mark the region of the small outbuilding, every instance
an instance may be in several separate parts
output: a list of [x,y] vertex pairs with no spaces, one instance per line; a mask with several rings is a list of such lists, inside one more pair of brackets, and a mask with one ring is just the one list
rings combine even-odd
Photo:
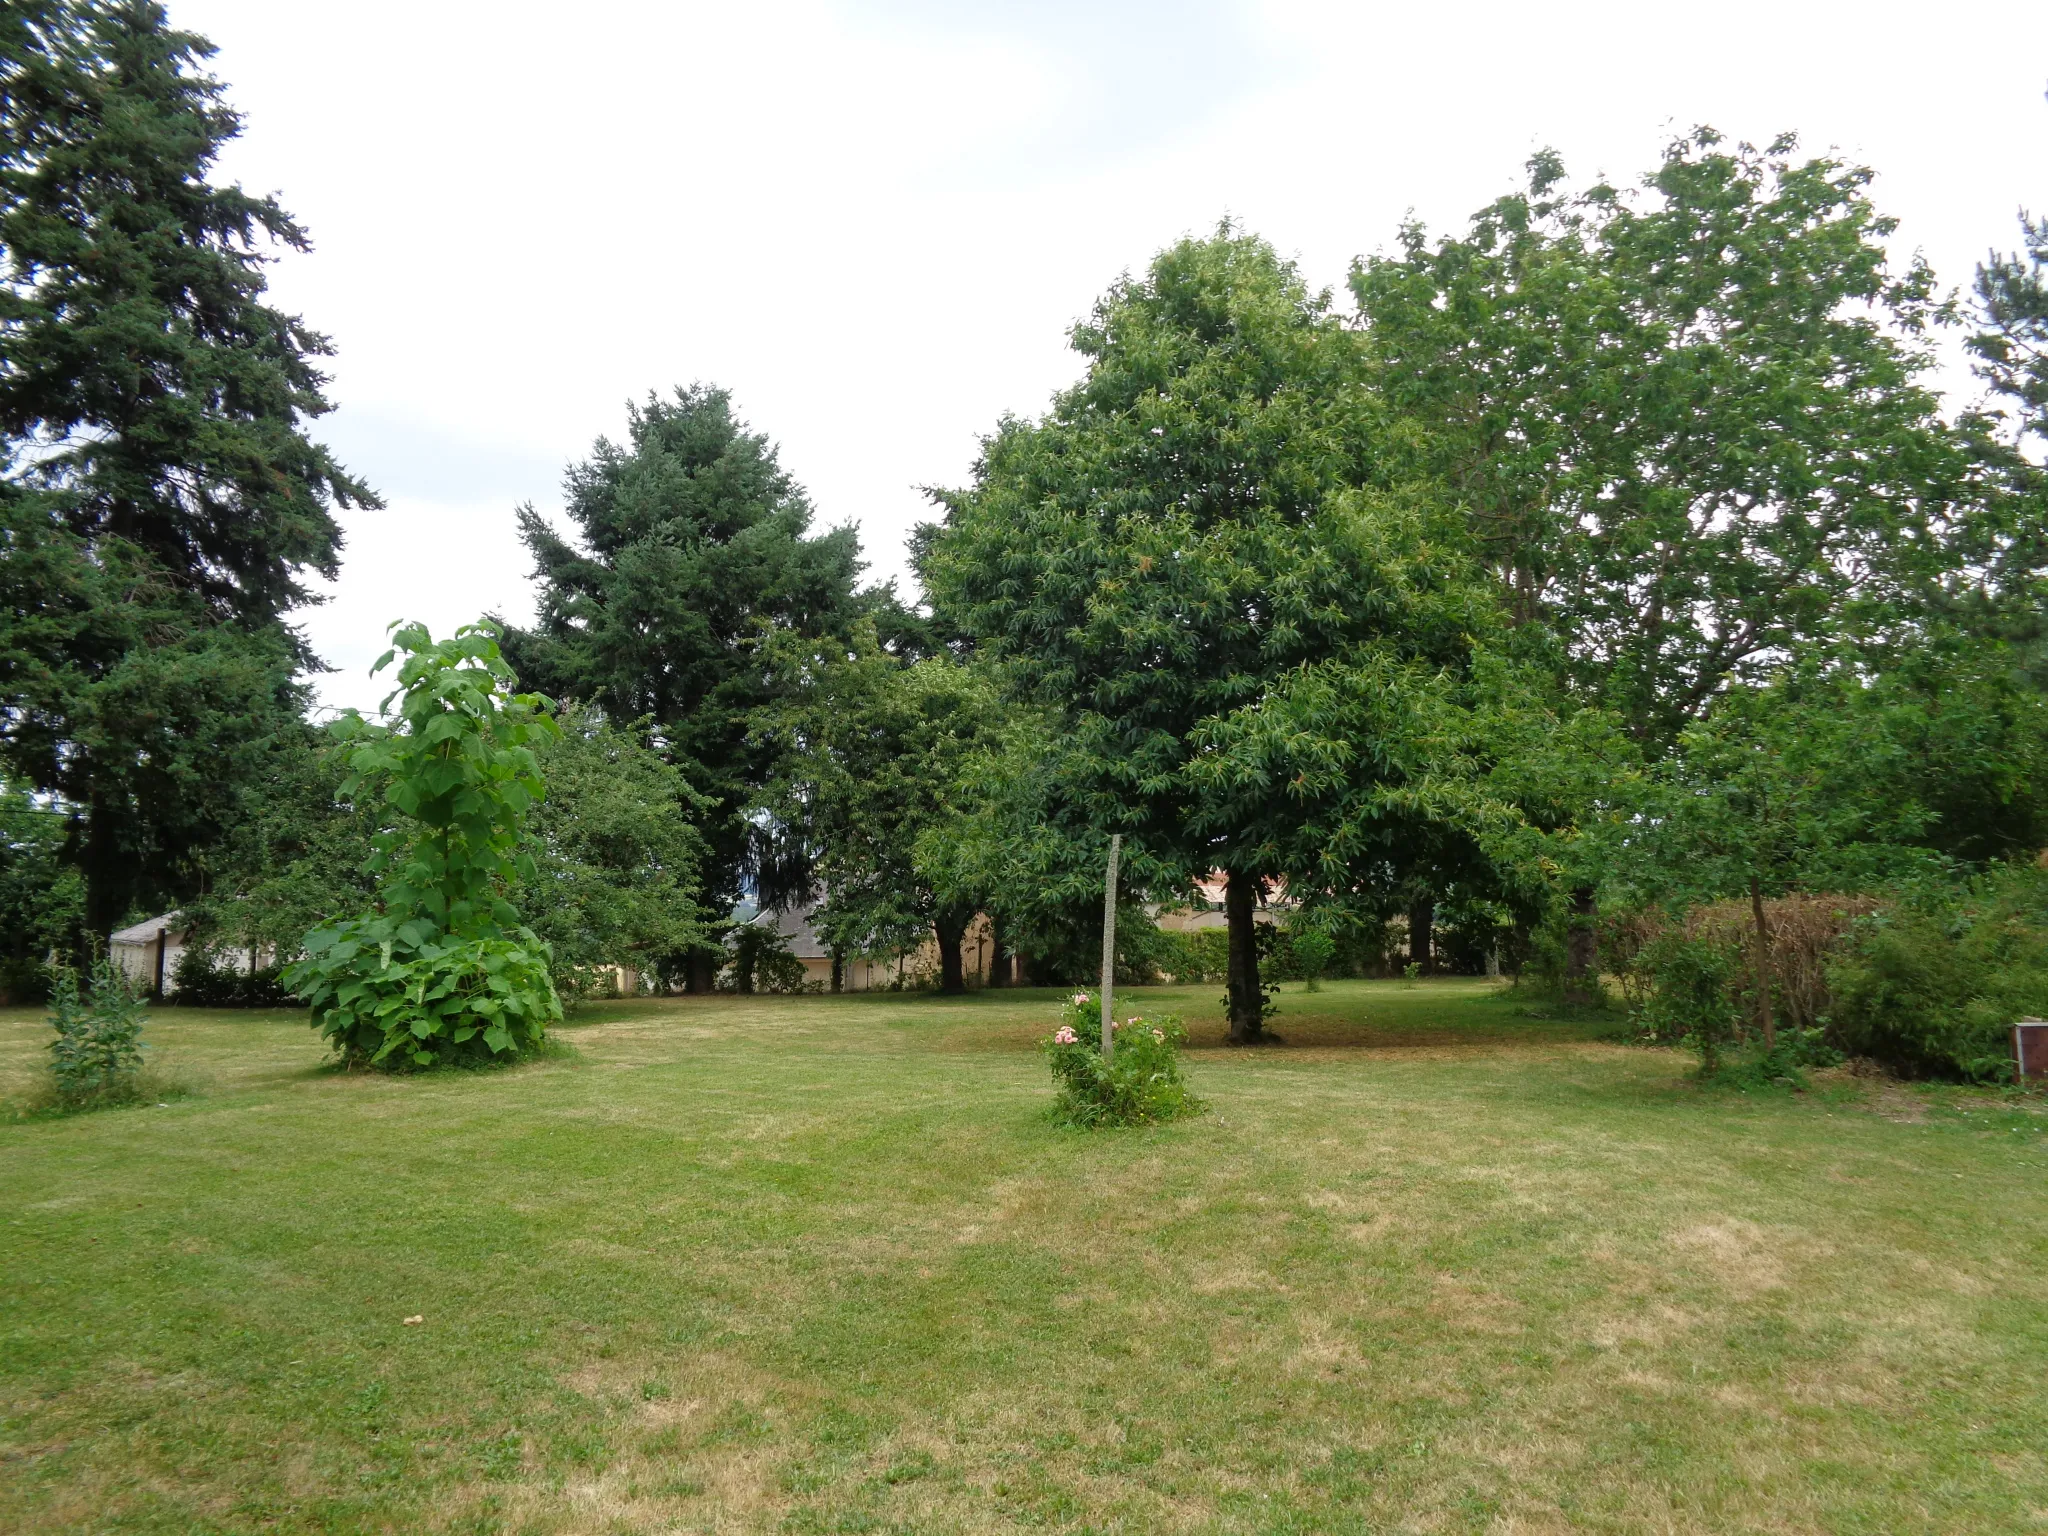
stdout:
[[[176,973],[180,958],[194,941],[193,928],[181,912],[173,911],[114,932],[109,939],[109,959],[138,987],[159,1000],[177,991]],[[224,969],[245,973],[275,959],[270,949],[250,950],[223,949],[217,952],[214,963]]]
[[182,913],[174,911],[114,932],[109,939],[109,958],[134,984],[159,998],[175,989],[175,969],[191,935],[190,925],[184,922]]

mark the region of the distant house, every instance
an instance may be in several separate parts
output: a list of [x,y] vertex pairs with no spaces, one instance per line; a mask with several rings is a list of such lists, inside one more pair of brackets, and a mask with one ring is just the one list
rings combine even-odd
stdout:
[[[176,971],[179,959],[192,942],[194,931],[181,912],[173,911],[117,931],[109,938],[109,958],[135,985],[154,996],[163,997],[176,992]],[[227,969],[245,971],[270,960],[269,951],[222,950],[216,962]]]
[[[829,948],[817,934],[810,920],[817,903],[809,903],[784,911],[761,911],[748,902],[734,909],[731,918],[736,924],[767,930],[780,936],[791,954],[803,964],[806,984],[816,982],[829,989],[831,977],[831,957]],[[843,969],[842,984],[845,990],[867,990],[888,982],[880,967],[863,958],[848,958]]]
[[[1186,931],[1227,927],[1225,896],[1228,879],[1226,872],[1216,871],[1195,882],[1197,897],[1194,903],[1173,905],[1156,904],[1146,909],[1163,931]],[[1279,921],[1280,915],[1293,907],[1282,884],[1266,893],[1254,910],[1254,921],[1269,924]]]
[[[804,965],[806,983],[816,982],[829,989],[831,976],[831,953],[810,922],[818,903],[807,903],[783,912],[761,911],[748,902],[734,908],[730,920],[736,924],[766,928],[782,936],[791,954]],[[936,940],[928,935],[918,947],[899,957],[847,956],[843,966],[842,986],[847,992],[885,989],[900,977],[938,971],[939,961]],[[988,967],[993,961],[991,932],[986,917],[978,914],[964,936],[962,947],[963,967],[970,984],[986,984]]]
[[160,997],[175,990],[175,967],[190,938],[190,927],[183,924],[181,912],[173,911],[117,931],[109,937],[109,959],[138,987]]

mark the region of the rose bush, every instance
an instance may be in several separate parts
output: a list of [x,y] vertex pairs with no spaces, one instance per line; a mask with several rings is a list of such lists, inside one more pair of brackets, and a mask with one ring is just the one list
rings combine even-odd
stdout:
[[1063,1007],[1061,1023],[1041,1043],[1059,1088],[1052,1112],[1061,1122],[1088,1128],[1159,1123],[1197,1112],[1203,1105],[1188,1090],[1180,1072],[1179,1050],[1188,1036],[1178,1016],[1164,1015],[1149,1019],[1134,1015],[1113,1023],[1114,1048],[1106,1060],[1100,1046],[1100,1015],[1087,993],[1078,993]]

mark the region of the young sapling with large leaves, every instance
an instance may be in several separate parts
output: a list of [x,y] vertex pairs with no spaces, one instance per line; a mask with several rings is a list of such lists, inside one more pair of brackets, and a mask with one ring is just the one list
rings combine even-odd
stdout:
[[[396,691],[379,708],[390,723],[371,722],[351,709],[330,727],[350,769],[341,794],[354,798],[378,791],[395,821],[377,836],[365,870],[378,881],[377,911],[312,931],[305,939],[306,958],[289,969],[285,980],[311,1005],[314,1023],[345,1060],[391,1068],[483,1063],[531,1052],[561,1015],[548,946],[521,922],[506,893],[521,879],[533,879],[532,859],[519,846],[526,813],[546,792],[532,745],[557,733],[546,699],[517,693],[491,624],[468,625],[438,644],[421,624],[397,626],[392,647],[372,668],[373,676],[403,652]],[[395,720],[389,719],[391,699],[403,695]]]
[[66,1110],[91,1109],[135,1102],[142,1094],[144,1003],[132,983],[104,954],[95,956],[84,988],[76,970],[58,966],[52,976],[50,1023],[57,1037],[50,1043],[52,1076],[57,1104]]

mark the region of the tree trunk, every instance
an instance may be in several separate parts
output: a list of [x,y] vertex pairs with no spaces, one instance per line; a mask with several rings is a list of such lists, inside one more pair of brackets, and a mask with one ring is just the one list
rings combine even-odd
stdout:
[[1756,931],[1755,966],[1755,981],[1757,993],[1757,1014],[1766,1052],[1775,1048],[1775,1021],[1771,998],[1771,983],[1769,959],[1770,945],[1770,932],[1757,877],[1753,873],[1749,883],[1752,908]]
[[688,954],[686,973],[686,990],[692,994],[709,995],[715,990],[717,952],[707,949],[695,949]]
[[960,995],[966,991],[962,952],[962,941],[973,914],[956,911],[941,911],[934,916],[933,924],[941,965],[940,991],[947,995]]
[[842,950],[835,948],[831,953],[830,992],[835,995],[842,993],[844,985],[844,955]]
[[991,915],[990,921],[991,937],[991,958],[987,985],[992,988],[1006,987],[1011,984],[1010,970],[1011,962],[1010,953],[1006,945],[1000,920]]
[[123,858],[112,833],[113,816],[100,797],[94,796],[89,807],[79,861],[85,885],[85,931],[74,936],[73,963],[83,973],[127,913],[134,897],[133,878],[128,861]]
[[1231,870],[1226,888],[1225,908],[1228,927],[1228,981],[1229,1041],[1234,1044],[1254,1044],[1266,1039],[1256,946],[1255,915],[1259,881],[1255,875]]
[[1593,989],[1597,974],[1595,919],[1597,915],[1596,890],[1590,886],[1581,886],[1572,891],[1566,943],[1565,1002],[1587,1006],[1595,1001]]
[[1409,962],[1419,967],[1419,975],[1433,974],[1433,930],[1434,902],[1431,896],[1425,895],[1416,899],[1411,905],[1409,916]]

